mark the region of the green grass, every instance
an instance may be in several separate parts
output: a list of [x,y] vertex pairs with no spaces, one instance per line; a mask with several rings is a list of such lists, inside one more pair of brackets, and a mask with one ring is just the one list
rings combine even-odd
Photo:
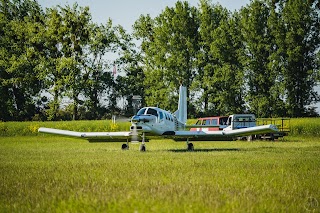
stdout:
[[176,143],[170,140],[153,140],[147,144],[147,152],[141,153],[138,145],[130,145],[130,150],[124,151],[120,150],[121,143],[89,143],[85,141],[60,137],[34,136],[24,137],[0,137],[0,212],[217,212],[306,212],[310,211],[319,212],[320,192],[320,139],[309,137],[288,137],[282,142],[215,142],[209,143],[195,142],[195,152],[185,152],[185,143]]

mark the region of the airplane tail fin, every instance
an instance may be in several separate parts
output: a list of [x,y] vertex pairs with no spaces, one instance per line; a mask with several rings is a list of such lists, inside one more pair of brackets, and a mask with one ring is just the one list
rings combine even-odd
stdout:
[[179,95],[178,110],[174,113],[178,120],[179,121],[184,124],[186,123],[187,119],[187,90],[185,86],[180,85],[179,91]]

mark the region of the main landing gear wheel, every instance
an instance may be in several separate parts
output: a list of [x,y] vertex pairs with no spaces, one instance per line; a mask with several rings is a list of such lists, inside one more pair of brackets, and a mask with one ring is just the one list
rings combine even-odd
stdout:
[[146,147],[145,144],[141,144],[140,149],[141,152],[145,152],[146,151]]
[[142,142],[140,146],[140,150],[141,152],[145,152],[146,151],[145,140],[145,133],[143,133],[142,136]]
[[187,151],[193,151],[194,149],[193,143],[188,143],[187,146]]
[[122,144],[122,145],[121,149],[124,150],[128,150],[129,148],[130,147],[126,144]]

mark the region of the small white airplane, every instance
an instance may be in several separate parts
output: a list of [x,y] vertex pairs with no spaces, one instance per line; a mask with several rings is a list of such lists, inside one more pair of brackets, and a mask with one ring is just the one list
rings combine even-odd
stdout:
[[[139,110],[131,119],[131,124],[130,131],[122,132],[80,132],[56,129],[50,128],[40,127],[38,131],[42,133],[47,133],[82,138],[92,142],[96,141],[107,142],[121,142],[125,141],[126,143],[122,145],[122,149],[129,149],[129,141],[134,142],[132,143],[141,141],[140,151],[146,151],[146,147],[145,142],[152,138],[160,137],[172,139],[176,141],[186,141],[188,151],[195,149],[193,145],[189,140],[196,141],[213,141],[231,139],[235,137],[259,134],[279,132],[275,125],[267,125],[251,127],[239,129],[231,129],[227,127],[219,131],[189,131],[188,128],[204,127],[197,125],[186,125],[187,117],[187,88],[181,85],[179,89],[179,97],[178,110],[174,114],[157,107],[145,107]],[[215,125],[205,127],[218,127]]]

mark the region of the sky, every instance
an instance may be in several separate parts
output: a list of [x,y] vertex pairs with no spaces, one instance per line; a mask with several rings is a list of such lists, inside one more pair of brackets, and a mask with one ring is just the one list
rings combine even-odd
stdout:
[[[109,18],[112,20],[114,25],[121,25],[125,29],[130,32],[132,31],[132,26],[139,16],[149,14],[153,18],[160,14],[166,7],[166,6],[173,7],[178,0],[38,0],[39,3],[43,8],[56,6],[59,5],[63,6],[68,5],[73,5],[76,1],[79,6],[89,6],[92,17],[93,22],[98,23],[106,23]],[[224,7],[232,11],[237,10],[246,5],[249,4],[250,0],[212,0],[212,3],[220,3]],[[200,0],[187,0],[191,6],[198,6]]]

